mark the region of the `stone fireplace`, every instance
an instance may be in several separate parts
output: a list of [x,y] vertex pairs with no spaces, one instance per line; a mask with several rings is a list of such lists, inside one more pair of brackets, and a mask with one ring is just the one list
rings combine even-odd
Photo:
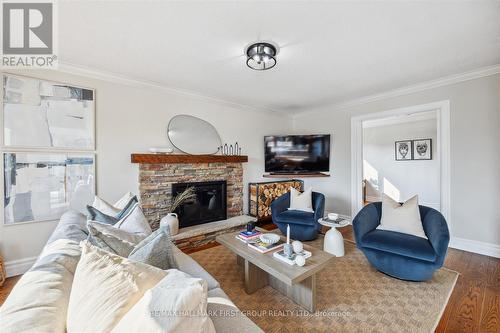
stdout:
[[158,228],[160,219],[168,213],[172,198],[173,191],[177,185],[173,184],[217,182],[225,181],[226,194],[226,208],[227,218],[243,215],[243,170],[242,163],[248,161],[246,156],[195,155],[141,154],[131,154],[132,163],[139,163],[139,189],[141,206],[153,230]]
[[196,195],[195,200],[188,200],[175,210],[179,217],[179,227],[182,228],[227,219],[227,183],[224,179],[223,181],[199,182],[176,183],[172,184],[172,198],[174,198],[179,194],[189,188],[193,188]]

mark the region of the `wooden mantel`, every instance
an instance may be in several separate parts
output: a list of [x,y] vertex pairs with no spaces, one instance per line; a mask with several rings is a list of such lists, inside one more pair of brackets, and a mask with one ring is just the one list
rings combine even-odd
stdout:
[[132,153],[131,156],[131,163],[150,164],[160,164],[164,163],[168,164],[191,163],[241,163],[248,162],[248,156],[235,156],[213,155],[198,155],[176,154],[163,154],[141,153]]

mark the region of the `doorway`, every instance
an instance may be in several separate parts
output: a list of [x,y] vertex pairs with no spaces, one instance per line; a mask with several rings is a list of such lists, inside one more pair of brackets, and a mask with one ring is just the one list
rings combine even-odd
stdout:
[[365,204],[374,201],[379,201],[383,192],[398,201],[405,201],[415,194],[419,194],[420,203],[437,209],[449,220],[450,194],[449,186],[450,182],[450,175],[449,170],[450,164],[450,115],[449,100],[433,103],[408,107],[356,116],[351,119],[351,178],[352,200],[351,204],[352,216],[356,215]]

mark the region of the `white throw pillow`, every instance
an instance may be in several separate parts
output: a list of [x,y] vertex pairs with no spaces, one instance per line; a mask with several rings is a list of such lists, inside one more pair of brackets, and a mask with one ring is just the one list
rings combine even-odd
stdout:
[[418,203],[418,197],[417,195],[411,198],[404,203],[402,205],[385,194],[383,194],[382,201],[382,215],[380,224],[376,229],[392,231],[413,235],[427,239],[422,225]]
[[109,203],[97,196],[95,196],[92,206],[103,213],[107,215],[114,216],[120,212],[122,210],[115,207]]
[[123,209],[134,196],[134,194],[130,192],[127,192],[125,195],[116,202],[115,202],[113,206],[118,209],[121,210]]
[[298,210],[308,212],[314,212],[312,208],[312,188],[310,188],[301,193],[295,189],[296,188],[291,187],[290,194],[290,206],[289,210]]
[[87,241],[82,241],[80,245],[82,249],[81,257],[75,272],[69,300],[66,328],[69,333],[76,332],[80,333],[87,332],[110,332],[126,313],[139,301],[146,291],[153,287],[167,275],[166,271],[144,264],[132,261],[97,248],[93,246]]
[[151,234],[152,230],[139,204],[135,204],[135,206],[131,209],[129,213],[116,223],[113,227],[121,229],[130,233],[142,235],[147,236]]
[[127,192],[126,194],[119,199],[116,203],[112,204],[109,203],[97,196],[95,196],[92,206],[97,209],[103,213],[107,215],[114,216],[120,212],[134,196],[131,192]]
[[125,315],[115,327],[112,332],[116,333],[137,332],[167,332],[171,333],[176,332],[216,332],[211,320],[207,314],[207,284],[204,280],[192,277],[187,274],[175,269],[166,270],[167,274],[154,288],[147,291],[144,295]]

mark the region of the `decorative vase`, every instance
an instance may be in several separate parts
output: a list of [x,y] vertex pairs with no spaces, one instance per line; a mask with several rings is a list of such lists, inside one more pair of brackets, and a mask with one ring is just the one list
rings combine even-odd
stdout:
[[170,234],[175,236],[178,232],[179,228],[179,224],[178,215],[175,213],[169,213],[161,219],[160,223],[160,227],[163,227],[168,226],[170,229]]

